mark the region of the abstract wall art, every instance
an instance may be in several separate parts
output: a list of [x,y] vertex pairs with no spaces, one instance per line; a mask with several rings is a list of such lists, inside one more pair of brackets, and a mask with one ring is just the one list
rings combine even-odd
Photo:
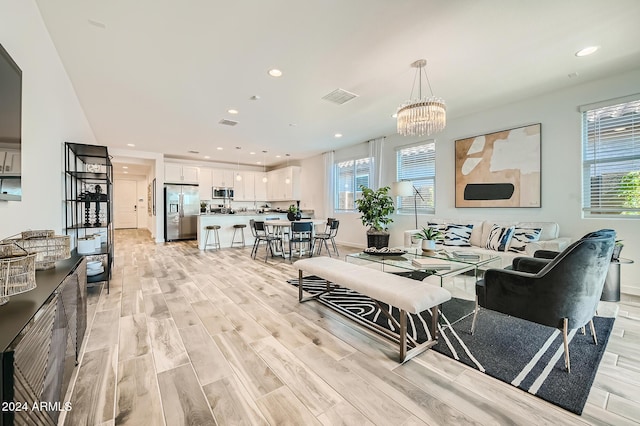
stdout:
[[537,208],[541,207],[541,157],[540,153],[541,137],[541,123],[526,126],[458,140],[455,141],[455,159],[456,207],[518,207]]

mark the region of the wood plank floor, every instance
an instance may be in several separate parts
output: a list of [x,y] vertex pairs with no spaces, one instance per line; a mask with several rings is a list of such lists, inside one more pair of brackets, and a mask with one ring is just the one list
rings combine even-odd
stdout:
[[[116,255],[110,294],[99,288],[90,289],[88,329],[77,377],[69,396],[73,409],[61,417],[60,424],[73,425],[312,425],[441,425],[478,424],[613,425],[640,424],[640,297],[624,295],[614,329],[582,417],[577,416],[429,350],[401,366],[397,362],[397,347],[315,302],[298,304],[297,291],[285,281],[298,275],[289,262],[281,259],[254,260],[249,257],[250,247],[201,252],[193,241],[155,244],[146,230],[116,230]],[[341,256],[355,249],[341,247]]]

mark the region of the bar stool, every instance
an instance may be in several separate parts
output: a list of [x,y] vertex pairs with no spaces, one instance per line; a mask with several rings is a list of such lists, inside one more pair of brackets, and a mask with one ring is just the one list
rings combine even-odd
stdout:
[[[219,250],[220,248],[220,241],[218,231],[221,227],[220,225],[209,225],[205,227],[206,232],[205,237],[204,251],[205,249],[206,251],[208,245],[210,245]],[[213,243],[209,244],[208,242],[209,238],[209,234],[213,231],[213,236],[214,240]]]
[[[241,244],[241,247],[245,248],[245,242],[244,229],[246,226],[246,224],[236,224],[233,226],[234,230],[231,243],[231,247],[233,247],[235,243],[236,244]],[[241,239],[240,241],[236,241],[235,239],[236,231],[240,230]]]

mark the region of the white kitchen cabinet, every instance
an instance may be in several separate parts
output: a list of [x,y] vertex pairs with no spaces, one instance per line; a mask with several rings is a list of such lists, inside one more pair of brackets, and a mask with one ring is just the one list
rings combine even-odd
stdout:
[[192,166],[180,165],[182,164],[165,163],[165,183],[178,183],[199,184],[198,173],[199,172],[198,167]]
[[21,171],[21,158],[20,151],[16,150],[7,150],[5,151],[0,151],[0,174],[7,175],[20,175]]
[[300,199],[300,166],[291,166],[284,168],[275,170],[268,172],[268,176],[267,191],[268,201],[290,201]]
[[212,178],[212,183],[213,187],[224,188],[234,188],[235,178],[235,170],[227,169],[213,169]]
[[239,174],[242,178],[239,182],[237,178],[234,185],[234,201],[252,201],[256,200],[255,195],[255,172],[245,171],[240,171]]
[[267,177],[267,173],[261,172],[256,172],[254,175],[254,181],[255,201],[267,201],[268,199],[267,186],[268,188],[268,182],[264,182],[262,178]]
[[199,170],[199,192],[200,200],[212,200],[212,186],[213,188],[212,179],[212,173],[213,169],[209,168],[201,167]]

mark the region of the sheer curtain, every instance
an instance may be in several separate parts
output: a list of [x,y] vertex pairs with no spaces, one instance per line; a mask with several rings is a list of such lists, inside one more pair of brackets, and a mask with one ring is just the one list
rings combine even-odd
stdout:
[[378,189],[380,187],[382,179],[382,174],[383,160],[382,151],[384,146],[385,136],[380,138],[375,139],[368,141],[369,149],[369,157],[373,159],[373,169],[370,176],[370,188],[374,189]]
[[324,163],[324,201],[323,206],[325,215],[321,216],[316,215],[316,217],[334,217],[334,194],[335,190],[334,177],[334,160],[335,155],[334,151],[329,151],[322,154]]

